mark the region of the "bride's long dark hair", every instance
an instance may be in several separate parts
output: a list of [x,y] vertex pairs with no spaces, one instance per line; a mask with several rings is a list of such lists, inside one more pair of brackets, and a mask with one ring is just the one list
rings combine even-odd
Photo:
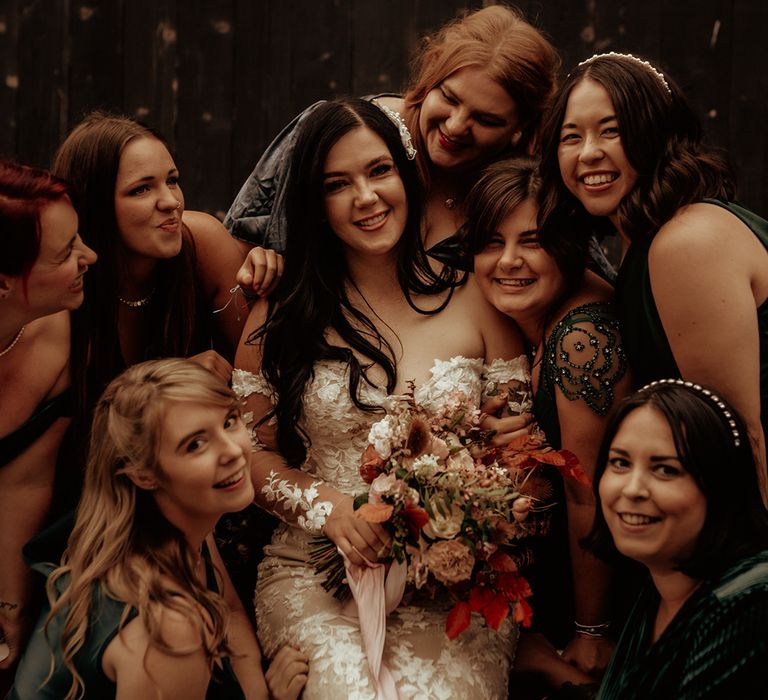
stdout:
[[[369,316],[352,304],[347,293],[345,283],[351,283],[342,244],[325,218],[323,179],[324,165],[331,148],[345,135],[356,128],[365,127],[381,137],[390,151],[406,192],[408,213],[404,231],[397,245],[397,275],[399,286],[412,308],[420,313],[433,314],[446,307],[458,276],[447,268],[439,275],[435,274],[427,261],[420,234],[422,191],[414,164],[407,159],[398,130],[390,119],[374,104],[360,99],[342,99],[325,103],[316,109],[299,134],[293,155],[286,192],[287,238],[284,275],[271,298],[266,323],[249,336],[247,343],[262,342],[262,372],[276,392],[277,443],[289,465],[298,466],[305,460],[307,436],[300,427],[304,394],[318,360],[337,360],[349,364],[349,393],[356,406],[367,411],[378,410],[359,399],[359,387],[361,380],[373,385],[366,372],[373,364],[383,367],[387,379],[386,390],[391,393],[396,383],[395,353]],[[442,294],[427,310],[416,305],[413,295]],[[326,339],[327,329],[333,329],[349,347],[332,346]],[[363,365],[356,357],[353,350],[372,361]]]

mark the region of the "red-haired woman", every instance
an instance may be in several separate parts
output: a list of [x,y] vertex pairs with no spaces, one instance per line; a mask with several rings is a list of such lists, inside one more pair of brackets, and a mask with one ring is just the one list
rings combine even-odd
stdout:
[[83,243],[78,233],[78,220],[65,184],[46,172],[0,160],[0,362],[0,563],[0,669],[9,669],[15,661],[31,622],[26,618],[31,596],[31,573],[22,560],[21,548],[41,527],[49,509],[53,491],[55,463],[59,445],[69,420],[69,378],[70,312],[83,302],[83,276],[97,255]]

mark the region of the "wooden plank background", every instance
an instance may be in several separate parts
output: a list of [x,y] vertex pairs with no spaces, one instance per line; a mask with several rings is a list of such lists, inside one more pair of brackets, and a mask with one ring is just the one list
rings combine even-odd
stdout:
[[[100,108],[135,115],[157,127],[170,141],[179,165],[188,206],[222,215],[263,149],[291,117],[311,102],[334,95],[400,91],[408,79],[408,57],[422,35],[464,10],[492,2],[453,0],[0,0],[0,155],[45,167],[63,136],[91,109]],[[741,201],[768,216],[768,58],[764,36],[768,21],[768,1],[756,0],[521,0],[517,4],[531,22],[546,32],[562,53],[564,69],[596,52],[613,50],[643,53],[675,77],[697,107],[711,141],[728,150],[739,177]]]

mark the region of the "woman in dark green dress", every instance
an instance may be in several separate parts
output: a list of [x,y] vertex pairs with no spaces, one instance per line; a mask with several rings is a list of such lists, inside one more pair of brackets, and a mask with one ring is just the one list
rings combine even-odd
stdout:
[[[532,410],[550,445],[575,452],[588,475],[592,475],[606,417],[615,400],[630,390],[618,324],[612,310],[610,285],[586,268],[588,246],[566,241],[567,245],[553,247],[547,238],[538,234],[536,201],[541,183],[536,160],[521,158],[500,162],[488,167],[468,197],[468,247],[474,254],[475,279],[488,301],[518,324],[531,349],[534,393]],[[605,637],[609,615],[607,603],[607,572],[597,560],[578,545],[588,532],[595,514],[591,489],[570,479],[564,488],[568,515],[556,520],[544,552],[540,553],[533,568],[534,607],[540,628],[559,648],[565,648],[564,658],[587,673],[599,674],[607,663],[612,647]],[[574,596],[569,595],[567,561],[572,560]]]
[[674,82],[649,63],[630,55],[610,53],[591,57],[572,70],[558,94],[544,130],[542,170],[544,195],[541,213],[543,219],[569,236],[607,225],[620,233],[623,259],[616,284],[617,313],[622,324],[628,358],[638,384],[669,376],[716,385],[744,416],[761,465],[760,482],[764,501],[768,504],[768,474],[765,469],[765,430],[768,414],[768,222],[735,204],[733,176],[722,158],[703,145],[700,122]]
[[267,698],[259,647],[253,630],[217,552],[210,532],[223,513],[241,510],[253,500],[254,492],[250,477],[251,444],[234,394],[219,378],[191,361],[170,359],[138,363],[111,382],[96,406],[83,493],[62,565],[51,572],[47,584],[49,604],[20,663],[10,699],[94,697],[226,699]]
[[721,700],[765,698],[768,684],[768,516],[758,490],[758,469],[744,422],[726,402],[699,385],[675,378],[651,383],[622,403],[610,420],[600,452],[595,483],[599,509],[589,542],[602,557],[620,554],[644,566],[650,577],[620,638],[599,693],[600,700]]

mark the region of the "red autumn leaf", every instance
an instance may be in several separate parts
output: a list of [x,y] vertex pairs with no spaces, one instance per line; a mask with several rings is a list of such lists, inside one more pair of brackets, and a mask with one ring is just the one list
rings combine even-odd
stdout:
[[497,572],[508,572],[510,573],[517,572],[518,568],[516,564],[512,558],[501,550],[497,550],[488,560],[489,563],[492,569]]
[[553,450],[538,450],[530,455],[541,463],[546,464],[561,468],[566,465],[566,460],[564,456],[561,452]]
[[533,614],[533,610],[526,600],[522,599],[515,604],[514,613],[514,621],[520,624],[524,627],[527,628],[531,626]]
[[564,475],[573,478],[578,482],[586,486],[592,487],[592,482],[588,475],[584,471],[576,455],[568,450],[561,450],[565,457],[566,463],[564,469],[561,470]]
[[509,613],[509,604],[503,593],[496,593],[482,612],[488,626],[497,631],[500,625]]
[[429,522],[429,515],[424,509],[413,505],[406,505],[402,512],[411,533],[414,538],[418,538],[419,535],[424,526]]
[[532,595],[532,591],[528,582],[525,578],[517,573],[501,573],[496,580],[496,585],[506,596],[510,600],[520,600]]
[[470,591],[469,602],[470,608],[472,612],[482,612],[495,596],[494,592],[488,588],[483,586],[476,586]]
[[355,516],[370,523],[382,523],[387,521],[391,518],[394,506],[382,503],[378,504],[365,503],[355,511]]
[[471,612],[469,604],[459,600],[447,616],[445,632],[448,638],[452,640],[459,636],[470,624]]
[[363,454],[361,463],[360,474],[363,480],[368,484],[372,483],[375,478],[382,473],[385,463],[376,451],[373,445],[369,445]]

